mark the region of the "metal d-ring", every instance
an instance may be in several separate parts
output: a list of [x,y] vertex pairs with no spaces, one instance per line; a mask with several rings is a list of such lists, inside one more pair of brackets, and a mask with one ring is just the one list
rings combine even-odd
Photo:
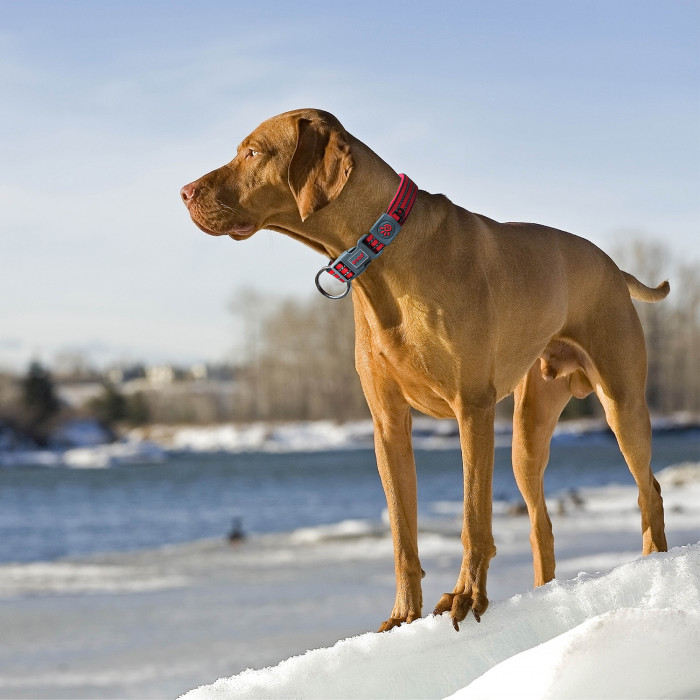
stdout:
[[345,290],[341,295],[337,296],[332,295],[322,288],[319,282],[320,274],[330,272],[332,268],[328,265],[320,269],[315,278],[315,283],[318,290],[326,297],[333,300],[343,299],[350,292],[351,282],[340,279],[334,275],[330,275],[335,279],[337,279],[345,284]]

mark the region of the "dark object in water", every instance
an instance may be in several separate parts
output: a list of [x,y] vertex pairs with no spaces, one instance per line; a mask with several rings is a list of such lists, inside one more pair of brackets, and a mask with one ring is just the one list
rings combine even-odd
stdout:
[[245,539],[246,536],[243,530],[242,524],[242,520],[239,516],[233,519],[231,529],[227,536],[228,541],[232,543],[237,543]]

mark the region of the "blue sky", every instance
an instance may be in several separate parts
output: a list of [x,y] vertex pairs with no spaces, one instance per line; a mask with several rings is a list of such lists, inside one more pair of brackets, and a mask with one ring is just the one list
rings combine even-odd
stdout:
[[[249,2],[0,2],[0,238],[0,368],[21,369],[32,356],[51,363],[63,351],[82,352],[92,361],[137,360],[182,362],[230,359],[238,330],[226,304],[246,287],[302,298],[314,294],[313,277],[322,261],[316,254],[277,234],[261,232],[245,243],[207,237],[191,224],[177,193],[183,184],[230,160],[239,141],[266,117],[301,106],[326,108],[398,170],[408,173],[424,190],[447,193],[457,204],[500,220],[537,221],[585,236],[610,252],[632,234],[663,241],[678,259],[700,261],[700,1],[598,1],[397,3]],[[267,268],[291,260],[294,274],[270,287]]]

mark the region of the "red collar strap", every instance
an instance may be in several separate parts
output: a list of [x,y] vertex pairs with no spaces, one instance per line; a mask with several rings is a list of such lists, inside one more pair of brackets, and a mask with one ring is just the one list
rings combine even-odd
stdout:
[[386,212],[398,222],[400,226],[403,226],[411,211],[416,200],[418,189],[414,182],[404,174],[400,174],[400,184],[395,196]]
[[[385,247],[391,243],[404,225],[416,201],[418,188],[405,174],[401,174],[399,187],[385,214],[382,214],[371,228],[369,233],[362,236],[354,247],[345,251],[341,255],[319,271],[316,276],[316,286],[323,295],[331,299],[341,299],[349,293],[352,281],[365,270],[374,258],[378,257]],[[319,280],[324,272],[345,284],[341,294],[333,295],[324,289]]]

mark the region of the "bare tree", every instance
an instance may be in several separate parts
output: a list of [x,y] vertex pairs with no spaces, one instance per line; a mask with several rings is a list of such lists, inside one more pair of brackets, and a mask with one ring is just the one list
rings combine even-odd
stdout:
[[369,415],[354,367],[354,324],[350,300],[333,303],[321,298],[304,301],[288,300],[276,303],[256,297],[250,304],[250,296],[238,296],[231,309],[243,320],[244,335],[250,334],[243,343],[245,363],[239,376],[243,385],[234,414],[240,419],[309,419],[328,418],[341,420]]
[[[239,387],[233,410],[234,418],[240,420],[271,419],[309,419],[328,418],[342,420],[369,415],[354,366],[354,325],[351,300],[333,302],[317,297],[302,301],[278,301],[250,291],[237,293],[230,307],[241,323],[242,341],[237,352]],[[700,267],[697,263],[677,265],[663,244],[632,236],[613,255],[617,263],[647,284],[655,285],[669,277],[672,285],[672,296],[657,304],[636,303],[647,341],[649,372],[647,391],[650,408],[655,412],[700,411]],[[571,403],[567,416],[585,415],[597,410],[597,401]],[[504,417],[509,413],[510,404],[505,401],[499,414]]]
[[671,293],[667,299],[656,304],[635,303],[645,333],[648,357],[647,398],[652,411],[666,414],[677,411],[700,411],[700,262],[678,264],[661,243],[634,236],[618,247],[613,256],[618,264],[647,284],[655,285],[667,278],[671,281]]

